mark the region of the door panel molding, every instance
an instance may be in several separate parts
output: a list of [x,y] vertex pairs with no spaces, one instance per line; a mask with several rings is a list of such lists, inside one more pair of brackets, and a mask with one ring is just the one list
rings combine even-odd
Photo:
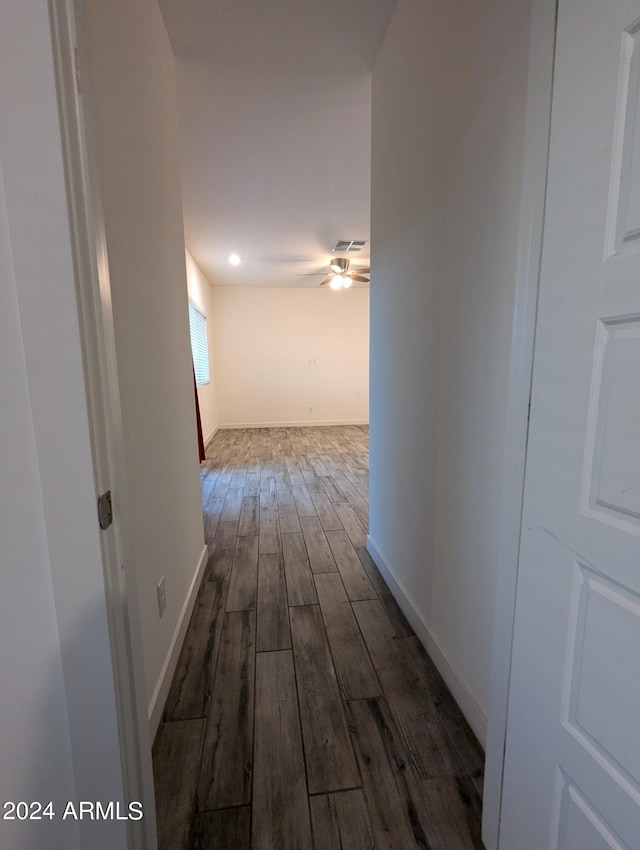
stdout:
[[[640,179],[635,138],[639,94],[635,33],[640,19],[640,0],[561,0],[558,10],[547,191],[535,336],[534,362],[513,638],[499,844],[506,849],[639,847],[640,755],[636,733],[640,675],[637,646],[640,639],[639,516],[638,489],[640,404],[635,393],[640,353],[637,317],[640,313],[640,255],[628,237],[640,221]],[[619,182],[625,183],[620,198],[612,197]],[[558,770],[568,779],[558,784]]]

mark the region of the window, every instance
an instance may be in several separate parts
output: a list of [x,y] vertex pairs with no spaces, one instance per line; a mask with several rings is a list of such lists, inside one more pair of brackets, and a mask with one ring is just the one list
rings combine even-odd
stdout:
[[206,316],[197,309],[193,303],[189,302],[189,318],[191,346],[196,380],[198,386],[208,384],[210,380],[207,332],[207,321]]

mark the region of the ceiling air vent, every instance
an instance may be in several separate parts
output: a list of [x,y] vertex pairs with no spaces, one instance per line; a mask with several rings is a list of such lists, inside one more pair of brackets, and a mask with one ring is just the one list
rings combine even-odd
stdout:
[[366,244],[366,241],[358,240],[339,240],[332,250],[335,252],[354,252],[361,251]]

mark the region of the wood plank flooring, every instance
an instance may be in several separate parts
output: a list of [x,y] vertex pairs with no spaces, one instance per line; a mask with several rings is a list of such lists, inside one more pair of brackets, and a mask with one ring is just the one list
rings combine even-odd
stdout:
[[365,548],[368,518],[368,428],[358,426],[256,429],[217,432],[201,468],[204,522],[209,559],[153,749],[160,850],[481,850],[480,825],[483,753],[441,678],[404,617]]

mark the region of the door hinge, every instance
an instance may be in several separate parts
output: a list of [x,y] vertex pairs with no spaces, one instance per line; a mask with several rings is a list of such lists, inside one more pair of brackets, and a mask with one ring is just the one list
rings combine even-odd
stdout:
[[112,502],[111,491],[109,490],[98,497],[98,516],[101,529],[106,530],[112,523],[113,519]]

